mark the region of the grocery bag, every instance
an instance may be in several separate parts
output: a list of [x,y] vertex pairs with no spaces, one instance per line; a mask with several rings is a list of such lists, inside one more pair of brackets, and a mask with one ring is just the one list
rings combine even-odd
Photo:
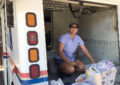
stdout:
[[76,84],[77,83],[83,82],[86,78],[86,74],[80,74],[75,80]]
[[51,80],[49,84],[50,85],[64,85],[64,84],[60,78],[56,81],[57,80]]
[[[76,82],[71,85],[114,85],[114,83],[116,75],[117,70],[115,66],[111,61],[107,60],[103,60],[98,63],[96,63],[96,67],[94,67],[90,65],[86,65],[86,74],[85,74],[80,75],[76,78]],[[86,79],[85,80],[85,75],[86,75]]]
[[92,82],[94,81],[95,85],[102,85],[101,76],[100,72],[94,67],[90,66],[88,70],[86,72],[86,77],[87,79],[91,79],[91,83]]
[[102,85],[114,85],[114,83],[116,75],[117,70],[115,66],[111,61],[107,60],[104,60],[100,61],[100,62],[96,64],[98,70],[100,71],[102,80]]
[[[94,78],[92,77],[93,78],[86,79],[81,82],[82,81],[78,82],[78,81],[74,83],[71,84],[74,85],[96,85],[96,82]],[[80,77],[79,75],[78,79]]]

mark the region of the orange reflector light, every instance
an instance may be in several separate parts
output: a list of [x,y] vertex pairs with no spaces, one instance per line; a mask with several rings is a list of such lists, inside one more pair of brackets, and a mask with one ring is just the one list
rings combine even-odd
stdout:
[[31,48],[29,51],[29,58],[30,62],[37,62],[39,60],[39,56],[38,49],[36,48]]
[[38,64],[34,64],[36,65],[31,65],[30,68],[30,77],[33,78],[38,78],[40,75],[40,69]]
[[32,27],[36,26],[36,17],[34,13],[28,13],[27,12],[26,17],[27,21],[26,19],[27,26]]

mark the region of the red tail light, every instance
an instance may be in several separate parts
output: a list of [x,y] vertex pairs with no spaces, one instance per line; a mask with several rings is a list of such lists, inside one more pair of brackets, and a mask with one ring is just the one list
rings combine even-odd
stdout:
[[33,78],[39,78],[40,74],[40,70],[39,65],[35,64],[36,65],[31,65],[30,68],[30,77]]
[[27,34],[28,38],[28,44],[31,45],[36,45],[38,42],[37,37],[37,33],[33,31],[28,32],[28,36]]

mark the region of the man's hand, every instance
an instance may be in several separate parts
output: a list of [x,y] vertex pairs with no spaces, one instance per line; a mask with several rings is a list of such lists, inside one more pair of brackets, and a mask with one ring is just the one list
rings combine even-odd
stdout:
[[96,64],[91,64],[91,66],[96,68]]

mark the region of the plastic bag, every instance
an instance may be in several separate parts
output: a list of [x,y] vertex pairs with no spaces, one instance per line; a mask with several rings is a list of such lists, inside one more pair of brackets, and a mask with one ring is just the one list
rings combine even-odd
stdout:
[[89,78],[91,79],[86,79],[82,82],[76,83],[71,84],[73,85],[96,85],[96,81],[95,83],[94,78]]
[[[71,84],[74,85],[114,85],[115,78],[117,70],[115,66],[111,61],[107,60],[103,60],[98,63],[96,63],[96,66],[90,65],[90,64],[85,66],[86,70],[86,75],[87,77],[86,78],[88,79],[86,79],[81,82]],[[80,76],[77,78],[82,78]]]
[[88,79],[92,79],[93,80],[89,80],[93,82],[94,80],[94,84],[97,85],[102,85],[101,76],[100,72],[94,67],[91,66],[86,72],[86,75]]
[[64,84],[60,78],[56,81],[57,80],[51,80],[49,84],[50,85],[64,85]]
[[96,64],[97,69],[101,72],[114,70],[115,68],[114,64],[110,61],[108,60],[104,60],[100,61],[100,62]]
[[97,85],[95,79],[94,78],[90,78],[85,80],[81,83],[79,84],[81,85]]
[[102,80],[102,84],[105,85],[114,85],[115,78],[117,70],[115,66],[111,61],[107,60],[104,60],[100,61],[100,62],[96,64],[97,68],[97,70],[98,68],[101,74]]
[[79,83],[85,80],[86,78],[86,74],[80,74],[75,80],[76,83]]
[[73,85],[102,85],[100,72],[94,67],[90,66],[88,70],[87,69],[86,74],[79,75],[76,79],[75,81],[77,82],[72,84]]

